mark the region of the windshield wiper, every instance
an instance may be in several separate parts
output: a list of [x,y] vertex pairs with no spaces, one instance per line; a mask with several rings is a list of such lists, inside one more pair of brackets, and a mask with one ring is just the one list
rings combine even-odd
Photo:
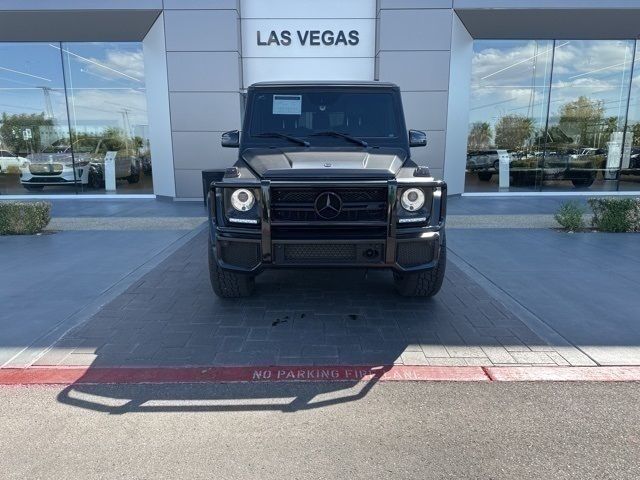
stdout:
[[265,132],[259,134],[253,135],[254,137],[267,138],[283,138],[295,143],[297,143],[306,147],[310,147],[310,143],[307,141],[293,136],[277,132]]
[[340,137],[352,142],[360,145],[364,147],[368,147],[368,143],[363,140],[338,131],[323,131],[321,132],[317,132],[310,135],[311,136],[331,136]]

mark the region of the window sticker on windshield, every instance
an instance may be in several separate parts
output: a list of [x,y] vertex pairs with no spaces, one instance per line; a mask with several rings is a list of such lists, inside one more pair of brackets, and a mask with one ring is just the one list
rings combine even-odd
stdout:
[[301,106],[302,100],[301,95],[273,95],[273,115],[301,115]]

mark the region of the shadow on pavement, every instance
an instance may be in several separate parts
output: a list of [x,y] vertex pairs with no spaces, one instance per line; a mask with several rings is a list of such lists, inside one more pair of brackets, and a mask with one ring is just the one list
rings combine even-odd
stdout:
[[58,394],[57,399],[60,403],[75,407],[111,414],[171,412],[231,412],[254,411],[277,411],[285,413],[291,413],[303,410],[317,409],[360,400],[365,397],[377,382],[379,378],[375,377],[367,381],[347,381],[320,383],[298,383],[294,382],[264,383],[143,384],[129,385],[98,384],[88,385],[78,384],[69,386]]

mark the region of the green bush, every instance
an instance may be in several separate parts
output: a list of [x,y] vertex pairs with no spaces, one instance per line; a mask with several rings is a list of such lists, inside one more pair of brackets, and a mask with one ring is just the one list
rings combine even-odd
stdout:
[[18,166],[14,165],[10,165],[2,172],[9,175],[17,175],[20,173],[20,169]]
[[50,213],[52,205],[48,202],[22,202],[0,201],[0,235],[11,235],[34,234],[43,230],[48,224],[51,218]]
[[631,224],[631,230],[635,232],[640,232],[640,198],[635,198],[635,208],[633,208],[629,215],[629,217]]
[[588,202],[593,212],[592,225],[602,231],[609,232],[625,232],[640,231],[640,199],[622,198],[590,198]]
[[578,202],[570,201],[562,204],[561,206],[554,216],[555,220],[565,229],[572,231],[578,231],[584,229],[585,226],[583,217],[585,210]]

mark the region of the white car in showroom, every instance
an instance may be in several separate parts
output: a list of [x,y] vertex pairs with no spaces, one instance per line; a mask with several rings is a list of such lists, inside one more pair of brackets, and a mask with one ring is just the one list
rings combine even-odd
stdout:
[[14,173],[18,173],[18,170],[22,167],[28,165],[29,161],[28,159],[14,154],[7,150],[0,149],[0,174]]
[[130,183],[139,183],[141,176],[141,160],[122,144],[116,145],[118,141],[113,139],[81,139],[73,144],[73,156],[71,145],[51,145],[41,152],[28,155],[29,163],[20,168],[20,182],[28,190],[41,190],[46,186],[74,185],[75,184],[97,189],[105,185],[104,170],[105,155],[107,151],[117,151],[115,162],[115,173],[116,179],[125,179]]

